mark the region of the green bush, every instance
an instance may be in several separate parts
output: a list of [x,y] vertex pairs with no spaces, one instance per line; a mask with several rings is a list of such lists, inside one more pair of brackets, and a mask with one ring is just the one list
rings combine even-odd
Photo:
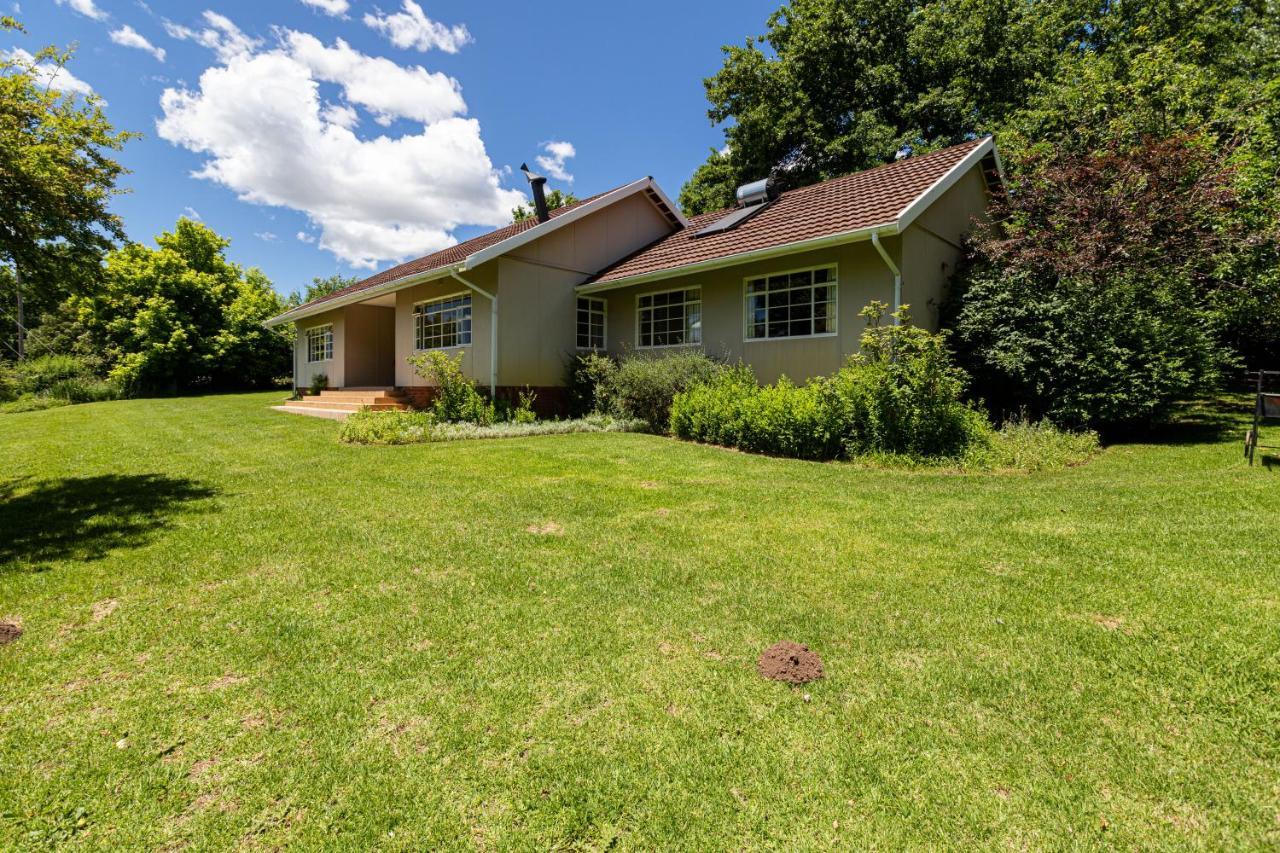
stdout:
[[671,432],[678,437],[733,447],[752,452],[816,460],[836,458],[842,451],[840,424],[833,421],[833,411],[822,380],[798,387],[785,378],[773,385],[760,387],[750,367],[740,365],[724,371],[709,381],[690,388],[674,398],[670,418]]
[[75,404],[118,399],[121,395],[119,386],[106,380],[78,377],[72,377],[56,381],[46,390],[46,395],[58,399],[63,399]]
[[312,376],[308,391],[312,395],[319,395],[321,392],[329,387],[329,379],[326,373],[317,373]]
[[65,399],[26,393],[9,402],[0,403],[0,414],[11,414],[42,410],[70,405],[70,401]]
[[531,388],[527,387],[519,392],[518,399],[518,404],[510,413],[509,421],[516,424],[532,424],[538,420],[534,406],[537,398],[536,392]]
[[611,413],[624,417],[645,421],[653,432],[665,433],[668,429],[672,402],[676,395],[692,387],[712,380],[725,370],[725,366],[697,350],[682,350],[659,356],[633,355],[624,358],[607,382],[607,400]]
[[991,431],[984,415],[960,402],[964,375],[950,363],[943,337],[909,325],[905,308],[896,316],[901,325],[883,326],[884,304],[873,303],[863,313],[870,321],[862,341],[862,350],[833,376],[798,387],[785,378],[771,386],[759,387],[751,370],[744,366],[729,369],[675,396],[671,409],[670,428],[679,437],[740,448],[748,451],[817,460],[869,454],[891,454],[917,458],[955,458]]
[[59,355],[51,354],[28,359],[14,364],[11,369],[20,393],[40,394],[46,392],[58,382],[71,379],[96,379],[95,367],[85,360],[69,355]]
[[844,425],[844,442],[846,454],[889,453],[920,457],[951,457],[962,451],[986,425],[985,417],[960,401],[964,389],[965,373],[953,365],[944,336],[910,325],[907,305],[894,314],[895,323],[883,325],[886,305],[875,301],[860,313],[869,321],[861,340],[861,348],[827,384],[831,404],[837,411],[832,419]]
[[606,413],[612,411],[611,390],[618,367],[617,362],[605,354],[591,352],[577,354],[571,357],[566,368],[566,385],[568,392],[570,413],[571,417],[581,417],[591,413]]
[[464,375],[461,368],[463,354],[452,357],[440,350],[430,350],[407,357],[407,361],[419,376],[431,382],[436,387],[436,396],[432,403],[431,412],[435,420],[443,422],[467,422],[484,425],[491,424],[497,419],[493,402],[486,401],[473,382]]
[[1049,420],[1031,421],[1016,417],[1005,423],[999,431],[990,431],[983,441],[974,442],[961,459],[962,468],[978,470],[1002,470],[1030,472],[1068,467],[1084,463],[1097,453],[1100,447],[1098,434],[1091,431],[1075,432],[1058,429]]
[[432,416],[426,413],[398,411],[372,411],[363,409],[349,416],[342,424],[338,438],[342,443],[384,445],[396,445],[429,441],[431,428],[434,422]]

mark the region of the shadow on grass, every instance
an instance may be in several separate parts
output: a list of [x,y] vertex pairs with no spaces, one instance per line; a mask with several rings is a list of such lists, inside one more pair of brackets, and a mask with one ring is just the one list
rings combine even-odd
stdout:
[[213,497],[215,490],[190,479],[146,474],[138,475],[112,475],[32,481],[23,478],[0,483],[0,571],[63,559],[99,559],[111,549],[141,545],[156,531],[167,526],[172,515],[187,510],[190,503]]
[[1243,441],[1252,413],[1253,397],[1229,395],[1178,405],[1179,411],[1167,421],[1143,427],[1119,430],[1105,436],[1105,444],[1142,444],[1187,445],[1220,443],[1238,438],[1243,449]]

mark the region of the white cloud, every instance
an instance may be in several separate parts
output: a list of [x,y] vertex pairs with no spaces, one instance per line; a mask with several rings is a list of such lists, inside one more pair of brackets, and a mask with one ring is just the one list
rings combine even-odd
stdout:
[[[509,210],[525,200],[521,191],[504,189],[481,140],[479,122],[463,117],[466,109],[457,80],[363,55],[340,40],[327,47],[311,35],[281,29],[277,47],[228,52],[223,35],[229,30],[215,26],[217,38],[203,40],[223,58],[223,64],[204,70],[195,89],[166,88],[156,129],[162,138],[208,157],[194,176],[225,185],[247,202],[285,207],[305,213],[318,231],[318,245],[354,266],[372,268],[381,262],[425,254],[457,243],[451,232],[461,225],[502,225],[509,221]],[[386,125],[397,118],[422,123],[419,131],[363,138],[354,131],[358,107]],[[319,92],[321,82],[338,84],[341,103],[325,103]]]
[[350,6],[349,0],[301,0],[304,4],[320,10],[331,16],[342,16],[349,10]]
[[340,38],[328,48],[313,35],[292,31],[281,31],[282,42],[290,57],[307,68],[315,80],[340,84],[348,101],[367,108],[379,124],[388,125],[398,117],[429,123],[465,112],[466,108],[457,81],[441,73],[432,73],[419,66],[405,67],[384,58],[370,57],[355,50]]
[[95,20],[105,20],[108,14],[96,6],[94,0],[56,0],[57,5],[67,6],[80,14],[91,18]]
[[237,57],[250,54],[262,44],[262,40],[248,36],[226,17],[207,9],[202,15],[208,27],[197,30],[165,20],[163,26],[167,33],[175,39],[193,41],[215,52],[221,62],[226,63]]
[[[21,48],[15,48],[9,51],[0,50],[0,56],[17,61],[29,68],[37,85],[65,94],[75,94],[86,96],[94,94],[92,87],[84,81],[76,77],[68,70],[46,61],[36,64],[34,55]],[[99,103],[106,105],[105,101],[99,99]]]
[[146,38],[134,30],[131,26],[126,25],[109,33],[110,40],[117,44],[146,51],[152,55],[160,62],[164,62],[166,54],[165,50],[154,45]]
[[300,241],[307,244],[313,244],[316,238],[314,236],[302,231],[296,233],[296,238]]
[[272,232],[268,231],[264,231],[262,232],[255,232],[254,236],[266,242],[274,242],[278,240],[278,236]]
[[413,48],[425,52],[435,48],[452,54],[473,40],[465,25],[455,25],[451,27],[429,19],[420,5],[412,0],[404,0],[401,12],[386,15],[366,13],[362,19],[365,25],[384,34],[394,46],[403,49]]
[[576,155],[575,147],[567,141],[550,141],[542,144],[542,148],[548,154],[536,156],[536,161],[539,166],[549,177],[562,181],[573,182],[573,175],[566,171],[566,160]]
[[183,215],[189,219],[196,221],[201,221],[202,217],[192,206],[186,206],[183,210]]

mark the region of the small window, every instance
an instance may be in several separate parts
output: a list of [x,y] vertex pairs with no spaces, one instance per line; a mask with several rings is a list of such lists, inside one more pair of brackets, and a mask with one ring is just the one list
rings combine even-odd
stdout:
[[745,336],[747,340],[758,340],[835,334],[836,328],[837,279],[835,266],[749,278],[745,284]]
[[331,360],[333,356],[333,329],[332,324],[309,328],[306,333],[308,359],[309,363]]
[[642,295],[637,300],[638,340],[637,346],[641,348],[700,344],[702,340],[701,311],[701,287],[687,289]]
[[603,350],[605,346],[605,331],[607,311],[607,302],[603,299],[581,297],[577,299],[576,334],[577,348]]
[[426,350],[470,345],[472,341],[472,297],[468,294],[445,297],[415,304],[413,312],[415,350]]

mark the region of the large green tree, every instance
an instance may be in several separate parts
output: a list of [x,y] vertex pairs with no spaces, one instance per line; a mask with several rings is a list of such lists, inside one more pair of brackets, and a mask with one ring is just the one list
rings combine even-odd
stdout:
[[180,218],[174,230],[157,236],[155,249],[134,242],[108,254],[100,287],[90,293],[73,295],[63,307],[62,335],[104,358],[110,376],[136,391],[173,391],[197,388],[263,386],[288,373],[290,362],[290,336],[287,330],[263,328],[262,322],[286,309],[285,301],[273,290],[270,281],[257,269],[244,270],[224,257],[228,242],[203,224]]
[[[19,282],[28,302],[26,314],[33,318],[94,277],[104,253],[124,237],[122,222],[109,208],[111,199],[122,191],[115,183],[126,170],[109,155],[134,135],[115,131],[102,110],[102,102],[93,95],[84,96],[58,90],[56,70],[71,60],[71,52],[47,47],[30,56],[17,51],[0,54],[0,264],[8,268],[11,288]],[[22,32],[21,26],[11,18],[0,18],[0,31]],[[8,290],[4,300],[16,308],[13,290]]]

